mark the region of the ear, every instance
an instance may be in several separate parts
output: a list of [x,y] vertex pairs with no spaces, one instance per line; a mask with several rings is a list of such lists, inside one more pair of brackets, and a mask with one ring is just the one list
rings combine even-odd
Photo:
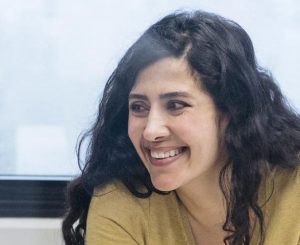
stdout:
[[222,133],[223,134],[224,134],[227,127],[229,123],[230,119],[230,117],[225,113],[219,113],[219,126],[220,130]]

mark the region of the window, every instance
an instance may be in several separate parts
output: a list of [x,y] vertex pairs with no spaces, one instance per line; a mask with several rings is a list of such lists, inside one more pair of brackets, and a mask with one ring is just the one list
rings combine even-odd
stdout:
[[93,120],[104,83],[129,45],[151,24],[163,16],[177,9],[201,9],[218,13],[236,21],[243,26],[252,38],[259,62],[271,70],[296,108],[300,108],[300,101],[296,82],[300,80],[298,69],[298,59],[300,52],[300,23],[297,19],[300,6],[299,1],[293,0],[283,3],[271,1],[245,1],[241,4],[234,1],[189,0],[184,3],[180,0],[171,1],[147,0],[128,0],[125,6],[121,0],[105,2],[101,1],[15,0],[0,0],[0,132],[0,216],[58,216],[62,215],[64,190],[68,181],[79,172],[75,152],[76,140],[81,131],[87,128]]

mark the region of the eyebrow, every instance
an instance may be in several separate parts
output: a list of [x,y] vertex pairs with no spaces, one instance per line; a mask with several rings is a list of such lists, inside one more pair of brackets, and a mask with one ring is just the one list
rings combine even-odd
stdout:
[[140,94],[131,93],[130,95],[129,93],[129,100],[132,99],[136,99],[147,100],[147,96]]
[[189,93],[181,91],[175,91],[177,92],[172,92],[163,94],[159,96],[162,99],[168,99],[176,97],[180,97],[189,98],[192,96]]
[[[181,91],[177,91],[175,92],[171,92],[159,95],[160,99],[167,99],[179,97],[189,98],[192,96],[189,93]],[[129,96],[129,99],[135,99],[148,100],[147,96],[146,96],[142,94],[131,93]]]

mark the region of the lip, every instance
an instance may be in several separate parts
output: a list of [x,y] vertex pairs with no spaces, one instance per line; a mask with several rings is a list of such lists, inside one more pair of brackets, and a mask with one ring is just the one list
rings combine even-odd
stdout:
[[[175,156],[162,159],[157,158],[153,158],[150,153],[150,151],[148,148],[146,151],[147,157],[149,160],[150,164],[156,167],[165,167],[172,164],[173,163],[179,158],[181,157],[183,153],[185,153],[187,149],[185,149],[181,152]],[[167,151],[175,148],[167,147],[163,147],[165,148],[159,147],[161,148],[155,148],[155,150],[160,151]],[[152,150],[154,150],[153,148]]]
[[163,146],[157,147],[159,146],[154,146],[142,145],[143,148],[148,151],[150,150],[155,151],[160,151],[164,152],[180,148],[184,147],[182,146],[169,146],[161,147]]

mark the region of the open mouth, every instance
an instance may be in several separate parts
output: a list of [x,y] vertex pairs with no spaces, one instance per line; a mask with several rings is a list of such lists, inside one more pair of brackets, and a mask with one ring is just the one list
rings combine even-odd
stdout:
[[155,150],[147,149],[147,154],[152,165],[159,166],[165,166],[170,164],[174,162],[179,158],[181,157],[182,153],[185,153],[183,152],[187,151],[188,147],[178,147],[178,148],[166,151],[159,150]]
[[162,152],[164,151],[157,151],[149,150],[150,155],[152,158],[159,159],[164,159],[176,156],[181,153],[185,151],[188,148],[186,147],[182,147],[168,151]]

